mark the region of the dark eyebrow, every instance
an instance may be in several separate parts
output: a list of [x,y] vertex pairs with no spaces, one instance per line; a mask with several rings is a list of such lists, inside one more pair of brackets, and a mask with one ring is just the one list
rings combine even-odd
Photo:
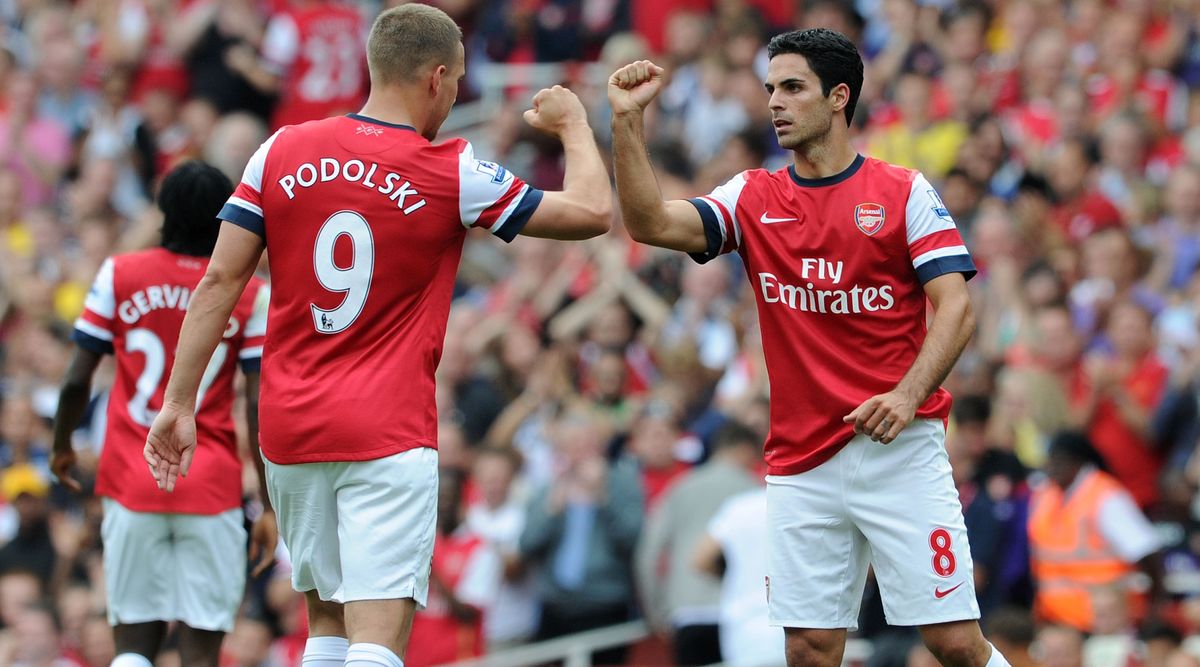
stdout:
[[804,79],[795,77],[790,77],[776,84],[772,84],[770,81],[764,82],[764,87],[769,91],[777,86],[786,86],[794,84],[803,84],[805,83]]

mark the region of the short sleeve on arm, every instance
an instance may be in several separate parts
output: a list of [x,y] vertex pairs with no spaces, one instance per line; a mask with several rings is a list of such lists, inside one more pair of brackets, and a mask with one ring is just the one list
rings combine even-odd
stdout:
[[114,281],[114,260],[108,257],[102,264],[95,278],[92,286],[85,300],[84,309],[75,322],[72,338],[80,347],[99,354],[113,354],[113,326],[116,308]]
[[260,146],[249,160],[242,177],[233,194],[218,214],[218,218],[247,229],[265,239],[265,221],[262,206],[262,194],[265,163],[270,148],[283,130],[282,128]]
[[267,316],[270,300],[270,286],[264,282],[258,289],[254,299],[253,309],[246,323],[244,333],[242,345],[238,355],[240,365],[244,373],[259,373],[261,368],[261,360],[267,325]]
[[688,200],[699,212],[704,228],[708,245],[704,253],[688,253],[694,261],[703,264],[722,254],[734,251],[740,248],[742,239],[740,225],[736,213],[738,200],[746,183],[746,172],[742,172],[714,190],[710,194]]
[[462,149],[459,154],[459,206],[462,225],[468,228],[478,227],[486,229],[506,242],[511,242],[526,225],[542,200],[543,192],[531,186],[499,164],[476,159],[470,142],[463,142]]
[[976,268],[951,216],[936,191],[923,175],[918,174],[913,182],[906,210],[906,223],[908,247],[911,260],[919,280],[923,284],[939,276],[950,273],[962,273],[968,280],[976,274]]
[[281,75],[287,72],[297,58],[300,50],[300,34],[298,26],[292,16],[286,13],[281,13],[271,18],[268,24],[263,38],[262,53],[269,69],[276,75]]

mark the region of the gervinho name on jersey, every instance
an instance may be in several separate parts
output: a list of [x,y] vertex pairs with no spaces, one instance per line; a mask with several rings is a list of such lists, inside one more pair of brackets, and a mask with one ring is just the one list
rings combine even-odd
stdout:
[[354,158],[343,163],[333,158],[320,158],[318,166],[308,161],[298,166],[293,174],[288,174],[280,178],[278,182],[285,192],[289,200],[295,198],[295,191],[297,187],[306,189],[318,183],[325,183],[341,179],[351,183],[358,183],[367,188],[374,189],[392,201],[407,215],[412,213],[426,205],[426,201],[407,179],[393,172],[385,172],[377,183],[376,174],[379,167],[377,163],[366,164],[362,161]]
[[135,324],[141,317],[156,309],[176,309],[186,312],[190,298],[190,292],[189,288],[177,285],[162,284],[148,287],[133,293],[130,298],[121,302],[117,308],[117,312],[122,321],[128,324]]
[[895,304],[892,285],[862,287],[857,284],[850,289],[819,289],[811,280],[828,280],[834,284],[841,283],[844,265],[843,261],[832,261],[821,258],[800,258],[801,280],[810,281],[803,285],[794,285],[781,282],[777,276],[768,272],[758,272],[764,303],[781,303],[793,309],[808,312],[846,314],[890,310]]

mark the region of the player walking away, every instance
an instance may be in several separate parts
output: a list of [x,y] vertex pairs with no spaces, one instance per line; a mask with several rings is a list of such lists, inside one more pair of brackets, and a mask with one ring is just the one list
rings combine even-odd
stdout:
[[468,227],[484,228],[507,242],[519,234],[560,239],[583,239],[606,232],[611,214],[611,188],[582,105],[574,94],[560,86],[538,92],[524,118],[534,127],[559,137],[566,160],[565,191],[541,193],[498,164],[475,159],[471,145],[460,139],[431,144],[454,102],[465,71],[460,29],[444,12],[415,2],[387,10],[376,19],[366,46],[372,89],[362,112],[283,128],[259,148],[220,217],[226,220],[208,271],[193,297],[165,402],[146,443],[145,456],[160,485],[169,492],[189,466],[195,446],[191,414],[202,367],[265,246],[274,280],[262,370],[261,443],[281,535],[293,559],[293,585],[307,596],[311,636],[304,657],[305,665],[401,665],[415,607],[426,602],[436,515],[437,478],[434,374],[443,342],[456,270]]
[[[61,393],[55,424],[52,469],[62,484],[78,492],[81,485],[69,475],[75,461],[71,439],[88,401],[93,374],[105,353],[116,356],[116,376],[108,402],[106,434],[95,487],[105,506],[102,530],[109,623],[113,624],[117,655],[114,667],[148,667],[155,660],[170,621],[181,622],[180,649],[184,666],[217,665],[223,635],[231,630],[243,596],[246,540],[242,510],[242,469],[232,417],[235,367],[239,362],[246,377],[245,390],[252,451],[262,480],[262,465],[257,453],[257,411],[259,368],[269,296],[265,282],[255,277],[221,322],[214,350],[200,362],[203,374],[195,392],[194,438],[200,443],[187,487],[172,495],[163,494],[146,474],[142,448],[156,411],[161,406],[185,311],[209,261],[221,225],[215,216],[234,188],[220,170],[200,162],[186,162],[166,176],[159,191],[159,206],[163,213],[162,247],[110,257],[102,264],[73,332],[77,347]],[[275,517],[263,492],[267,509],[252,527],[252,545],[262,555],[256,574],[270,565],[276,545]]]
[[[795,153],[793,166],[778,171],[746,170],[703,198],[663,202],[646,154],[641,113],[662,88],[662,69],[645,60],[623,67],[610,78],[617,188],[626,226],[637,241],[688,252],[700,263],[732,250],[740,252],[755,293],[772,390],[771,429],[765,448],[771,533],[767,582],[771,623],[784,627],[789,665],[840,665],[847,629],[855,626],[869,562],[874,564],[889,621],[919,626],[925,643],[944,665],[1008,665],[980,634],[965,527],[943,441],[951,397],[939,386],[970,337],[975,324],[965,282],[975,271],[954,223],[922,174],[855,154],[847,135],[862,81],[863,62],[853,44],[839,33],[819,29],[786,33],[770,41],[766,91],[779,144]],[[926,296],[936,309],[930,328],[925,328]]]

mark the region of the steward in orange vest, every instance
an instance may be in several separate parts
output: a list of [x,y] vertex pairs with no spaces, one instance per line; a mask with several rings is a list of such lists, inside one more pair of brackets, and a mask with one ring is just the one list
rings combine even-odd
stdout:
[[[1096,466],[1101,460],[1082,433],[1061,433],[1052,440],[1045,469],[1049,480],[1034,491],[1030,510],[1029,533],[1033,575],[1037,589],[1034,611],[1041,620],[1068,625],[1089,633],[1095,621],[1093,595],[1104,588],[1126,589],[1130,597],[1130,608],[1136,618],[1144,612],[1146,597],[1136,584],[1140,565],[1150,570],[1157,548],[1152,539],[1134,543],[1141,555],[1130,561],[1128,551],[1113,543],[1111,531],[1105,531],[1101,514],[1107,503],[1119,495],[1132,502],[1128,492],[1111,476]],[[1141,536],[1152,530],[1139,511],[1134,515],[1145,523]]]

